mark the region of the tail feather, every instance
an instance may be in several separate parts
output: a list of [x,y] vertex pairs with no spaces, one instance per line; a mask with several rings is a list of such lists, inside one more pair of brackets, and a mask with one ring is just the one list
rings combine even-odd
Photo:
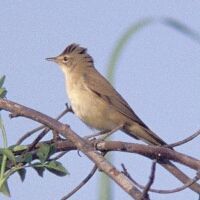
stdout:
[[[122,130],[126,133],[132,137],[136,139],[138,139],[142,140],[146,143],[152,145],[166,145],[167,143],[162,140],[162,139],[149,129],[138,124],[134,124],[126,127]],[[163,167],[172,174],[183,183],[187,183],[192,180],[183,172],[174,165],[174,164],[167,160],[162,160],[164,161],[158,161],[161,165]],[[199,194],[200,190],[200,185],[197,183],[193,183],[189,188]]]
[[153,145],[157,145],[161,146],[162,145],[166,145],[167,143],[158,136],[152,131],[149,129],[138,124],[133,124],[133,125],[125,127],[125,129],[123,131],[132,137],[136,139],[139,139],[144,141],[145,143]]

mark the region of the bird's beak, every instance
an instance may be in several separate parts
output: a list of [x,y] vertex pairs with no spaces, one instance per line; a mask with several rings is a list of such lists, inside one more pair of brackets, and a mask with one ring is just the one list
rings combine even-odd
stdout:
[[45,59],[48,61],[50,61],[57,62],[58,58],[59,57],[50,57]]

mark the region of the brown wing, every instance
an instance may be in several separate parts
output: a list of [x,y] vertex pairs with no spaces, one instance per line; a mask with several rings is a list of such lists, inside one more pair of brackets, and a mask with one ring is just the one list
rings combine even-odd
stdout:
[[140,119],[134,112],[128,104],[123,98],[113,87],[95,68],[88,68],[88,72],[84,74],[84,80],[87,84],[88,87],[95,93],[106,101],[111,105],[112,105],[114,109],[123,114],[129,118],[136,122],[142,126],[148,129],[148,128]]

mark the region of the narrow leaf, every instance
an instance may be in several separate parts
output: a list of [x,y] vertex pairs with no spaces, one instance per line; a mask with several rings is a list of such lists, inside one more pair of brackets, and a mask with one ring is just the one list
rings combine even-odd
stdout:
[[69,173],[60,162],[56,161],[50,161],[49,163],[45,164],[46,169],[51,172],[55,174],[56,175],[60,176],[64,176],[68,174],[69,174]]
[[46,144],[41,144],[38,150],[37,149],[37,153],[36,153],[41,162],[45,162],[47,159],[49,155],[50,149],[50,145]]
[[43,177],[44,171],[45,171],[45,167],[39,166],[33,166],[33,169],[36,171],[39,176]]
[[2,159],[3,161],[3,157],[0,152],[0,168],[1,170]]
[[11,195],[10,196],[10,191],[6,180],[1,187],[0,189],[0,193],[4,194],[5,196],[10,197]]
[[163,18],[163,23],[168,26],[175,29],[176,30],[182,33],[183,34],[184,34],[193,40],[194,40],[199,43],[200,43],[200,34],[196,31],[191,28],[187,25],[175,19],[171,18]]
[[16,146],[15,146],[12,148],[13,152],[22,151],[27,149],[27,145],[18,145]]
[[129,27],[119,39],[116,43],[116,45],[111,55],[109,60],[108,65],[107,75],[106,75],[110,82],[113,83],[114,81],[114,71],[115,73],[117,63],[126,45],[135,34],[144,28],[151,24],[155,22],[156,21],[152,18],[146,18],[141,20],[140,20],[135,23]]
[[51,144],[50,146],[49,157],[55,153],[56,151],[56,149],[55,144]]
[[6,76],[4,74],[0,79],[0,89],[2,87],[5,81]]
[[11,161],[12,161],[14,165],[16,164],[16,160],[14,155],[12,151],[11,150],[7,148],[2,148],[4,149],[1,149],[4,155]]
[[23,168],[17,171],[19,175],[22,182],[25,180],[26,171],[27,170]]
[[26,153],[25,155],[19,156],[16,158],[17,162],[26,163],[30,163],[32,160],[32,154],[30,153]]
[[8,91],[4,88],[0,88],[0,98],[4,98],[6,96],[7,92]]

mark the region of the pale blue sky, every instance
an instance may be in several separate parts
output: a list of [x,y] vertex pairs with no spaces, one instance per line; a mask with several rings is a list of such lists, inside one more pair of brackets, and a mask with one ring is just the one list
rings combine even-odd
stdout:
[[[5,74],[7,77],[5,86],[8,90],[7,98],[38,110],[51,116],[55,116],[62,111],[67,100],[65,92],[63,75],[55,64],[44,61],[46,57],[57,55],[68,45],[75,42],[87,47],[90,54],[94,57],[96,68],[105,74],[109,57],[117,40],[126,29],[136,21],[145,17],[172,17],[186,24],[200,32],[200,2],[196,0],[192,1],[182,0],[181,2],[164,0],[151,0],[101,1],[69,1],[65,0],[51,1],[43,0],[27,1],[23,0],[13,1],[0,1],[0,74]],[[117,66],[115,86],[146,124],[169,143],[181,140],[200,128],[200,97],[199,93],[200,87],[200,55],[200,45],[170,28],[157,24],[145,29],[135,36],[127,46]],[[28,199],[35,200],[58,199],[70,191],[89,171],[92,165],[85,156],[79,157],[76,151],[66,155],[63,160],[71,175],[61,178],[47,172],[42,180],[32,169],[28,170],[27,177],[23,185],[19,179],[15,174],[9,181],[10,188],[12,196],[11,200],[23,200]],[[119,169],[121,163],[127,164],[129,171],[135,179],[144,184],[148,181],[150,166],[150,161],[136,155],[120,153],[115,153],[115,164]],[[11,120],[7,118],[4,114],[9,144],[13,144],[22,134],[36,125],[31,122],[20,118]],[[93,200],[97,199],[98,181],[99,171],[87,185],[71,198],[72,200],[81,199]],[[158,167],[154,188],[169,189],[182,185],[164,170]],[[197,195],[187,189],[186,191],[171,195],[160,195],[150,194],[153,200],[181,199],[197,199]],[[62,120],[71,125],[72,129],[83,136],[92,132],[74,116],[70,114]],[[179,148],[180,151],[198,157],[200,138]],[[114,199],[131,199],[119,187],[113,184]],[[120,132],[115,135],[115,139],[122,139],[128,141],[133,140]],[[191,177],[195,176],[192,170]],[[0,196],[1,200],[7,198]]]

